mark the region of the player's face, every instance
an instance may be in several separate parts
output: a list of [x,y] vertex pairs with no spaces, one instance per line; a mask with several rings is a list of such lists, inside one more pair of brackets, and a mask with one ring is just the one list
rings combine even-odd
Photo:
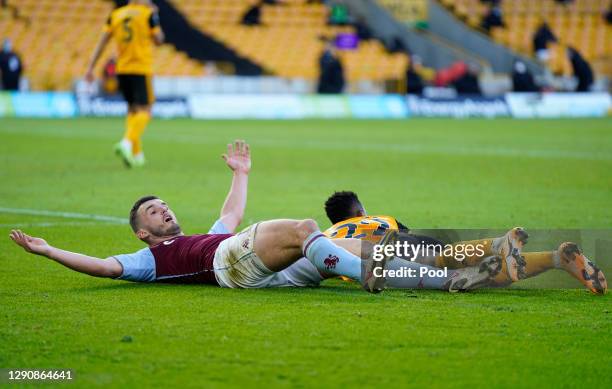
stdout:
[[149,234],[155,237],[162,237],[173,236],[181,233],[181,228],[174,214],[163,200],[159,199],[153,199],[142,204],[138,211],[139,215],[139,219],[140,229]]

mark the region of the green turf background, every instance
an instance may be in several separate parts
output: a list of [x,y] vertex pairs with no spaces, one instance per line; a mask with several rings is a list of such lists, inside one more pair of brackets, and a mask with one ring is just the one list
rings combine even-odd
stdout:
[[[485,290],[459,295],[424,291],[388,291],[381,295],[368,295],[353,286],[333,281],[315,290],[225,290],[203,286],[144,285],[91,278],[70,272],[48,260],[24,254],[6,238],[11,226],[18,226],[59,246],[103,257],[141,248],[126,226],[44,216],[28,216],[0,212],[0,368],[74,368],[76,386],[111,385],[242,387],[416,386],[445,387],[451,386],[604,387],[612,386],[611,296],[592,296],[561,272],[554,276],[577,288],[567,290],[535,289]],[[169,202],[187,234],[206,231],[217,215],[231,179],[220,157],[226,142],[241,137],[251,142],[254,160],[245,225],[261,219],[313,217],[326,228],[322,203],[333,189],[356,190],[370,213],[392,214],[413,228],[505,228],[520,224],[530,230],[563,228],[612,229],[612,120],[538,120],[276,121],[153,121],[144,139],[149,164],[142,170],[125,170],[110,151],[122,132],[120,119],[25,120],[4,119],[0,119],[0,207],[88,213],[124,217],[136,197],[153,192]],[[610,257],[593,259],[609,267]]]

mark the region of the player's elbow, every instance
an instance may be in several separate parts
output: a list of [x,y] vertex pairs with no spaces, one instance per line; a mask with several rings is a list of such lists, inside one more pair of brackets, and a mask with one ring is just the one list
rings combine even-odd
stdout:
[[162,45],[165,41],[165,37],[163,33],[159,33],[161,34],[154,35],[153,39],[154,43],[158,46]]
[[234,217],[233,223],[234,225],[234,229],[238,227],[242,222],[243,218],[241,215],[237,215],[235,216]]
[[104,260],[100,262],[95,270],[95,274],[91,274],[99,277],[114,278],[121,276],[123,272],[123,268],[121,264],[115,259],[111,257]]
[[241,215],[234,213],[226,213],[228,214],[221,215],[220,220],[223,225],[229,232],[233,233],[236,229],[241,223],[243,218],[242,215]]

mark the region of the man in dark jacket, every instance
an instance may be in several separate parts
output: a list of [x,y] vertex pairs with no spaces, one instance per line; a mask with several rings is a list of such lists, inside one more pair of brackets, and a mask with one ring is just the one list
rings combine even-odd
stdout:
[[342,65],[334,50],[333,42],[327,42],[326,47],[319,59],[320,74],[319,79],[317,92],[321,94],[333,94],[342,93],[345,82]]
[[19,89],[19,84],[23,68],[20,57],[16,53],[12,51],[12,46],[10,40],[6,39],[3,44],[3,48],[0,54],[0,69],[2,81],[2,89],[14,91]]
[[251,6],[242,17],[241,24],[248,26],[252,26],[261,25],[261,13],[264,2],[263,0],[259,1]]
[[572,47],[568,47],[567,52],[570,61],[572,66],[574,76],[578,79],[578,85],[576,89],[577,92],[588,92],[594,80],[593,72],[589,64],[580,54],[577,50]]
[[423,80],[421,76],[417,70],[421,65],[421,59],[415,55],[410,57],[409,64],[406,71],[406,94],[412,94],[421,95],[423,91],[425,85]]
[[488,32],[490,31],[492,27],[504,27],[505,25],[503,20],[502,11],[499,6],[494,5],[490,7],[488,13],[484,17],[481,22],[481,27]]
[[533,39],[533,43],[534,51],[536,55],[539,60],[544,62],[549,59],[548,44],[553,43],[558,41],[557,38],[550,28],[546,22],[543,22],[538,28],[535,33]]
[[464,74],[453,82],[453,86],[454,86],[458,94],[481,95],[482,93],[479,84],[478,78],[479,70],[478,65],[474,64],[468,64],[468,70]]
[[514,65],[513,74],[512,72],[513,91],[518,92],[535,92],[539,91],[539,90],[535,83],[532,75],[527,68],[524,62],[520,61],[516,61]]

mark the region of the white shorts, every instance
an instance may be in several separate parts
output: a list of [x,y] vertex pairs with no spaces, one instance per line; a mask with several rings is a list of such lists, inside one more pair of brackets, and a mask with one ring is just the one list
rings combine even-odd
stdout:
[[221,287],[234,288],[260,288],[283,287],[301,287],[318,286],[323,278],[313,264],[305,258],[301,258],[285,269],[279,272],[273,272],[267,268],[253,250],[253,245],[258,224],[254,224],[246,228],[238,234],[221,242],[215,253],[213,265],[216,278]]

